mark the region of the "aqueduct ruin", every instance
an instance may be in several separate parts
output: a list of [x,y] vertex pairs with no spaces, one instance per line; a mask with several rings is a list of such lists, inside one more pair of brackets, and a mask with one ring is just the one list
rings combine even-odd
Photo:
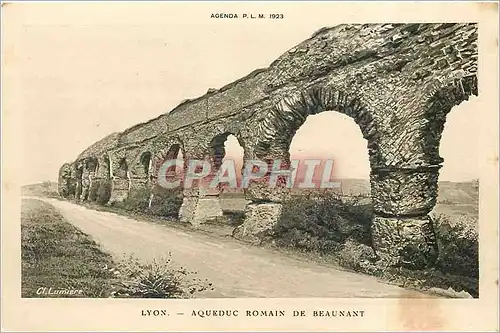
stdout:
[[[434,231],[428,214],[436,204],[438,173],[443,161],[439,154],[439,143],[447,113],[456,105],[478,93],[477,78],[477,24],[469,23],[462,24],[446,23],[442,24],[383,24],[343,25],[319,30],[312,37],[286,52],[267,68],[254,71],[247,76],[198,98],[183,102],[170,112],[121,132],[112,134],[97,142],[80,154],[75,161],[62,165],[59,175],[59,193],[65,197],[74,192],[79,200],[96,200],[90,194],[104,184],[103,179],[111,183],[110,202],[123,200],[133,188],[151,188],[157,180],[159,166],[164,159],[175,157],[180,150],[186,159],[203,159],[215,164],[224,154],[224,140],[232,133],[244,149],[244,159],[289,159],[289,147],[296,130],[305,122],[307,116],[326,111],[341,112],[353,118],[367,141],[371,170],[370,177],[374,214],[372,225],[373,248],[381,258],[391,263],[419,267],[432,264],[437,255]],[[245,209],[244,234],[253,235],[273,226],[281,212],[281,204],[286,195],[284,188],[270,188],[254,181],[244,193],[250,202]],[[185,189],[179,216],[181,220],[197,224],[221,212],[217,194]]]

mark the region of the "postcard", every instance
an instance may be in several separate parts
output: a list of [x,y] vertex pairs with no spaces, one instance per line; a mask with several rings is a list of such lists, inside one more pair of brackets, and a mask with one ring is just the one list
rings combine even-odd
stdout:
[[2,2],[2,330],[29,332],[70,331],[176,332],[235,331],[359,331],[498,331],[498,3],[490,2],[30,2]]

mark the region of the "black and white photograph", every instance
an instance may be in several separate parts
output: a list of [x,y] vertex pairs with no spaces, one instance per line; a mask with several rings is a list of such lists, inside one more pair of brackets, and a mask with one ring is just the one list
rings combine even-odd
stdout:
[[[134,306],[135,311],[117,312],[113,321],[138,319],[168,329],[170,320],[185,320],[175,330],[192,330],[188,320],[221,330],[224,320],[238,320],[243,330],[262,329],[258,321],[287,323],[293,330],[332,327],[359,330],[375,320],[385,301],[407,308],[413,318],[391,326],[406,330],[445,330],[449,320],[431,310],[456,302],[498,302],[498,52],[490,18],[498,15],[497,3],[435,4],[413,3],[414,8],[433,17],[448,5],[450,10],[442,20],[398,18],[395,7],[380,4],[379,20],[369,20],[363,3],[344,4],[345,16],[336,14],[341,3],[306,3],[144,2],[2,2],[2,241],[18,245],[2,248],[2,256],[19,267],[16,285],[9,286],[9,292],[18,295],[20,304],[70,306],[97,304]],[[493,325],[498,312],[489,306],[486,325]],[[49,327],[79,328],[59,325],[51,318]]]

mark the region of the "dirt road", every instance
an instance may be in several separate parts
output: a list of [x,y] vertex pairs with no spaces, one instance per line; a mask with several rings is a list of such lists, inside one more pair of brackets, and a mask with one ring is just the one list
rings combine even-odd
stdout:
[[385,298],[434,297],[423,293],[407,290],[380,282],[372,277],[348,272],[290,256],[279,252],[247,245],[232,239],[225,239],[209,235],[190,232],[149,222],[136,220],[111,213],[91,210],[78,205],[53,199],[41,199],[56,207],[68,221],[95,239],[107,251],[116,257],[133,254],[141,259],[148,260],[163,257],[171,251],[173,261],[191,270],[197,271],[201,278],[207,278],[215,285],[215,291],[206,292],[201,297],[330,297],[334,298],[355,297],[387,297]]

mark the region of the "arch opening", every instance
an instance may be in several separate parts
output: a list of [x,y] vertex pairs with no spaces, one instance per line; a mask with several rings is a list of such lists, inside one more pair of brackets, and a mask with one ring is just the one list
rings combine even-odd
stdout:
[[[351,117],[340,113],[331,111],[309,116],[296,132],[291,141],[289,150],[291,159],[299,162],[294,187],[297,193],[301,191],[301,184],[305,183],[309,175],[308,170],[315,160],[319,164],[312,175],[312,183],[315,184],[314,190],[321,190],[322,180],[339,182],[339,187],[333,191],[341,195],[370,197],[370,165],[367,144],[359,127]],[[329,168],[330,164],[334,167]]]
[[151,162],[152,156],[151,152],[147,151],[147,152],[142,153],[140,158],[140,162],[142,166],[144,174],[148,177],[150,172]]
[[440,137],[439,148],[439,154],[442,161],[442,167],[439,172],[438,185],[438,194],[437,203],[434,212],[452,217],[462,215],[473,218],[478,218],[479,192],[479,168],[480,148],[478,142],[480,128],[479,119],[471,114],[480,108],[479,99],[472,95],[469,100],[462,102],[459,106],[454,106],[446,116],[446,120]]
[[437,268],[452,274],[479,278],[479,200],[480,174],[479,161],[481,157],[481,147],[479,143],[481,127],[481,118],[477,116],[477,111],[482,108],[478,97],[470,96],[468,100],[454,107],[447,113],[443,128],[440,134],[439,151],[442,166],[439,171],[436,204],[431,213],[435,222],[434,227],[439,246],[439,257],[436,263]]
[[[232,177],[229,173],[234,171],[234,179],[233,183],[229,182],[221,183],[219,196],[222,212],[227,215],[242,214],[248,201],[245,198],[244,190],[240,188],[242,175],[242,170],[244,162],[244,149],[235,135],[226,132],[217,136],[212,140],[211,145],[212,154],[213,158],[214,172],[224,171],[223,177]],[[222,165],[226,165],[228,169],[220,170]]]
[[97,158],[93,157],[91,157],[87,159],[85,163],[85,169],[90,172],[97,172],[98,170],[99,164]]
[[128,178],[128,170],[129,172],[128,164],[125,157],[124,157],[122,158],[121,158],[118,165],[118,169],[116,173],[116,176],[120,178],[124,179]]
[[[287,246],[328,253],[335,246],[341,246],[349,237],[365,245],[371,245],[370,227],[372,222],[373,212],[370,185],[371,163],[370,158],[375,152],[376,131],[372,116],[357,98],[328,88],[315,88],[295,95],[280,102],[267,118],[257,125],[262,128],[263,138],[258,141],[255,149],[257,157],[273,161],[274,166],[279,158],[283,169],[287,169],[287,162],[292,167],[294,180],[290,191],[279,187],[275,190],[264,189],[260,186],[253,188],[249,188],[247,197],[252,199],[245,214],[245,228],[235,230],[236,235],[260,233],[262,227],[256,228],[252,225],[265,225],[273,229],[272,236],[277,243],[281,242]],[[286,175],[281,183],[291,185],[288,181],[290,175]],[[261,220],[265,212],[265,221]]]

